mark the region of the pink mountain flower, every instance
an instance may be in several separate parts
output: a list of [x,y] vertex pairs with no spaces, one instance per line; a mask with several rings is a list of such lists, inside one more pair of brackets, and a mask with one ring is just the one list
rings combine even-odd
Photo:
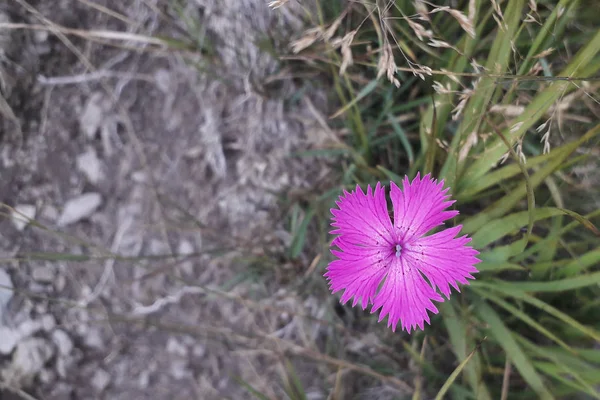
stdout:
[[426,237],[426,233],[457,215],[459,211],[445,210],[455,202],[449,200],[448,188],[443,189],[443,181],[433,180],[429,174],[421,178],[418,173],[412,183],[405,177],[402,190],[392,182],[390,194],[393,210],[393,222],[389,216],[385,189],[378,182],[374,190],[369,186],[366,194],[358,187],[351,193],[345,192],[336,203],[338,208],[331,209],[333,234],[338,235],[331,244],[340,250],[332,249],[332,254],[338,258],[330,263],[325,274],[333,293],[344,289],[340,302],[345,303],[353,298],[352,307],[360,302],[363,310],[372,302],[372,313],[380,310],[379,322],[389,315],[388,324],[395,331],[398,322],[409,332],[417,327],[424,330],[424,321],[430,323],[428,312],[439,313],[432,301],[444,302],[437,289],[448,299],[451,291],[450,285],[460,292],[457,283],[468,284],[467,279],[475,279],[471,274],[478,272],[474,265],[480,261],[475,257],[479,252],[466,244],[472,240],[465,236],[455,238],[463,226],[445,229]]

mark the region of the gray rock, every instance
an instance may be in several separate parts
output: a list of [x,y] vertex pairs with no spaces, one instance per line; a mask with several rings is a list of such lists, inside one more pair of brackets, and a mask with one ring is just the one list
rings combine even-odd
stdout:
[[9,327],[4,326],[0,326],[0,354],[7,355],[11,354],[21,337],[19,332]]
[[145,370],[140,373],[140,374],[138,378],[138,387],[144,389],[148,387],[150,380],[150,371],[146,370]]
[[68,356],[72,351],[74,346],[72,341],[68,334],[62,330],[58,329],[52,332],[52,340],[56,346],[58,350],[58,354],[62,356]]
[[48,221],[52,221],[53,222],[57,220],[59,216],[59,213],[55,206],[49,205],[44,205],[41,210],[40,215],[41,218]]
[[28,337],[33,335],[38,332],[43,331],[48,332],[52,330],[56,326],[56,322],[53,316],[49,314],[45,314],[41,318],[33,320],[34,319],[28,319],[24,321],[18,326],[17,330],[21,337]]
[[76,164],[77,168],[87,179],[91,183],[95,185],[102,179],[104,175],[103,170],[102,164],[93,148],[90,148],[84,153],[78,156],[76,160]]
[[3,372],[4,378],[9,384],[18,385],[30,385],[35,376],[41,371],[45,364],[53,355],[52,347],[44,340],[40,338],[27,338],[19,342],[13,355],[12,362],[7,370]]
[[49,332],[53,330],[56,326],[56,321],[53,315],[49,314],[48,314],[41,316],[41,321],[40,323],[41,327],[44,332]]
[[4,315],[4,311],[12,297],[13,293],[13,284],[11,279],[7,272],[3,269],[0,269],[0,324]]
[[169,337],[168,341],[167,342],[166,349],[168,353],[182,357],[184,357],[187,355],[188,351],[186,346],[173,337]]
[[80,122],[81,128],[85,136],[89,139],[93,139],[100,128],[103,124],[107,111],[111,104],[104,97],[102,93],[98,92],[92,95],[88,100],[81,115]]
[[55,277],[55,272],[53,266],[48,264],[49,265],[35,267],[32,271],[32,278],[36,281],[40,283],[44,283],[48,284],[53,282]]
[[169,372],[172,377],[177,380],[180,380],[190,376],[192,372],[187,368],[188,364],[187,360],[173,360],[170,365]]
[[68,201],[66,203],[62,213],[57,222],[57,226],[66,226],[72,224],[89,217],[95,212],[102,202],[100,193],[90,192],[81,195]]
[[[182,256],[186,256],[194,253],[194,247],[192,243],[186,240],[182,240],[178,246],[178,255]],[[180,264],[183,271],[188,274],[193,274],[193,262],[189,260]]]
[[40,372],[38,376],[39,380],[43,383],[48,384],[55,381],[56,379],[56,373],[53,371],[49,369],[43,368]]
[[91,381],[92,386],[99,392],[103,391],[107,388],[110,383],[111,377],[109,373],[102,369],[97,369],[92,378]]
[[18,231],[23,231],[25,227],[29,224],[29,221],[35,218],[36,214],[36,206],[29,204],[20,204],[15,206],[11,214],[11,220],[13,224]]
[[83,339],[84,343],[87,347],[95,349],[100,350],[104,349],[104,342],[100,330],[95,328],[90,328],[86,333]]

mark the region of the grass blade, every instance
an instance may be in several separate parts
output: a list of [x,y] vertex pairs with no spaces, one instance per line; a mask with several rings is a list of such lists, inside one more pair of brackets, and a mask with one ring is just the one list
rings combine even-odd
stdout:
[[484,302],[480,301],[476,308],[478,314],[481,319],[487,323],[489,334],[494,337],[504,350],[523,378],[539,396],[539,398],[548,400],[554,398],[547,388],[541,377],[539,376],[531,362],[513,337],[513,332],[508,329],[494,309]]
[[477,345],[475,349],[462,361],[447,379],[438,393],[435,398],[435,400],[443,400],[446,393],[450,388],[458,376],[478,350],[481,345]]

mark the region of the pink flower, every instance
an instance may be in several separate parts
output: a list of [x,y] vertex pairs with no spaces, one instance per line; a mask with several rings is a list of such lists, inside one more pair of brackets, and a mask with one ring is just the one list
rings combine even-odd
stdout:
[[398,321],[410,333],[413,328],[424,329],[424,321],[430,323],[428,312],[439,313],[432,301],[444,302],[437,289],[448,299],[451,291],[450,285],[460,292],[457,283],[468,284],[467,279],[475,279],[471,274],[478,272],[474,265],[480,261],[475,256],[479,253],[467,244],[471,239],[465,236],[455,238],[462,226],[445,229],[426,237],[426,233],[457,215],[459,211],[446,211],[455,201],[449,201],[448,188],[443,189],[443,180],[439,183],[428,175],[421,178],[418,173],[412,183],[405,177],[402,190],[392,182],[390,195],[393,209],[393,221],[390,220],[384,188],[378,182],[374,190],[369,186],[366,194],[358,187],[351,193],[345,192],[336,203],[339,208],[332,209],[332,234],[338,235],[331,244],[340,250],[332,249],[332,254],[338,258],[330,263],[325,274],[333,293],[344,289],[340,302],[345,303],[353,298],[352,307],[360,302],[363,309],[372,302],[372,313],[381,309],[379,322],[389,315],[388,324],[395,331]]

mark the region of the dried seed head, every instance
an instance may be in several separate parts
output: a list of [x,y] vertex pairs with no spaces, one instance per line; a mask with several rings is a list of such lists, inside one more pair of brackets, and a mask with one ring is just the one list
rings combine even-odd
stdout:
[[330,26],[323,34],[323,38],[325,41],[329,41],[335,34],[335,33],[341,24],[342,21],[345,16],[345,13],[342,13]]
[[546,49],[534,56],[532,57],[537,59],[545,57],[551,54],[555,51],[555,48],[551,47],[547,49]]
[[397,70],[397,66],[394,59],[392,48],[389,42],[385,42],[380,57],[378,65],[378,69],[377,78],[379,78],[385,73],[389,81],[393,83],[396,87],[400,87],[400,82],[395,76]]
[[474,25],[474,21],[476,12],[476,2],[475,0],[471,0],[469,1],[468,14],[468,18],[472,25]]
[[478,136],[476,131],[472,131],[468,136],[466,140],[462,145],[459,152],[458,159],[460,161],[462,161],[466,159],[470,150],[478,141]]
[[464,89],[466,90],[458,96],[460,100],[456,107],[452,110],[452,120],[456,121],[457,120],[458,120],[464,111],[466,105],[470,97],[472,91],[469,89]]
[[447,42],[435,39],[430,39],[430,40],[427,44],[432,47],[439,48],[452,48],[452,46],[448,43]]
[[464,15],[461,11],[453,9],[449,9],[448,12],[450,14],[458,21],[460,25],[472,38],[476,38],[475,28],[474,30],[473,20]]
[[349,66],[353,64],[353,58],[351,50],[351,44],[358,30],[353,30],[345,35],[341,41],[342,64],[341,64],[339,73],[340,75],[344,74],[346,70]]
[[522,121],[514,124],[510,129],[510,133],[514,133],[516,132],[523,126],[524,122]]
[[323,36],[323,32],[321,27],[317,27],[306,30],[301,38],[292,42],[290,46],[291,46],[293,52],[298,53],[303,50],[310,46]]
[[436,81],[434,81],[433,86],[432,86],[436,93],[441,94],[448,94],[452,93],[449,83],[448,83],[446,87],[441,84],[440,82]]
[[506,117],[515,117],[520,116],[524,112],[525,108],[524,106],[514,105],[501,105],[497,104],[490,107],[490,112],[504,115]]
[[529,8],[530,8],[532,12],[537,12],[537,5],[536,0],[529,0],[528,5],[529,3]]
[[428,30],[422,25],[413,21],[410,18],[406,20],[414,32],[418,39],[422,41],[426,38],[432,38],[434,33],[430,30]]
[[527,160],[525,155],[523,151],[523,143],[522,138],[520,138],[517,143],[516,152],[522,164],[526,164]]
[[534,18],[536,17],[532,16],[529,12],[528,14],[527,12],[526,17],[523,22],[526,23],[540,23]]
[[429,12],[427,6],[423,0],[417,0],[415,1],[414,2],[414,6],[416,10],[420,17],[419,18],[424,21],[430,21]]

